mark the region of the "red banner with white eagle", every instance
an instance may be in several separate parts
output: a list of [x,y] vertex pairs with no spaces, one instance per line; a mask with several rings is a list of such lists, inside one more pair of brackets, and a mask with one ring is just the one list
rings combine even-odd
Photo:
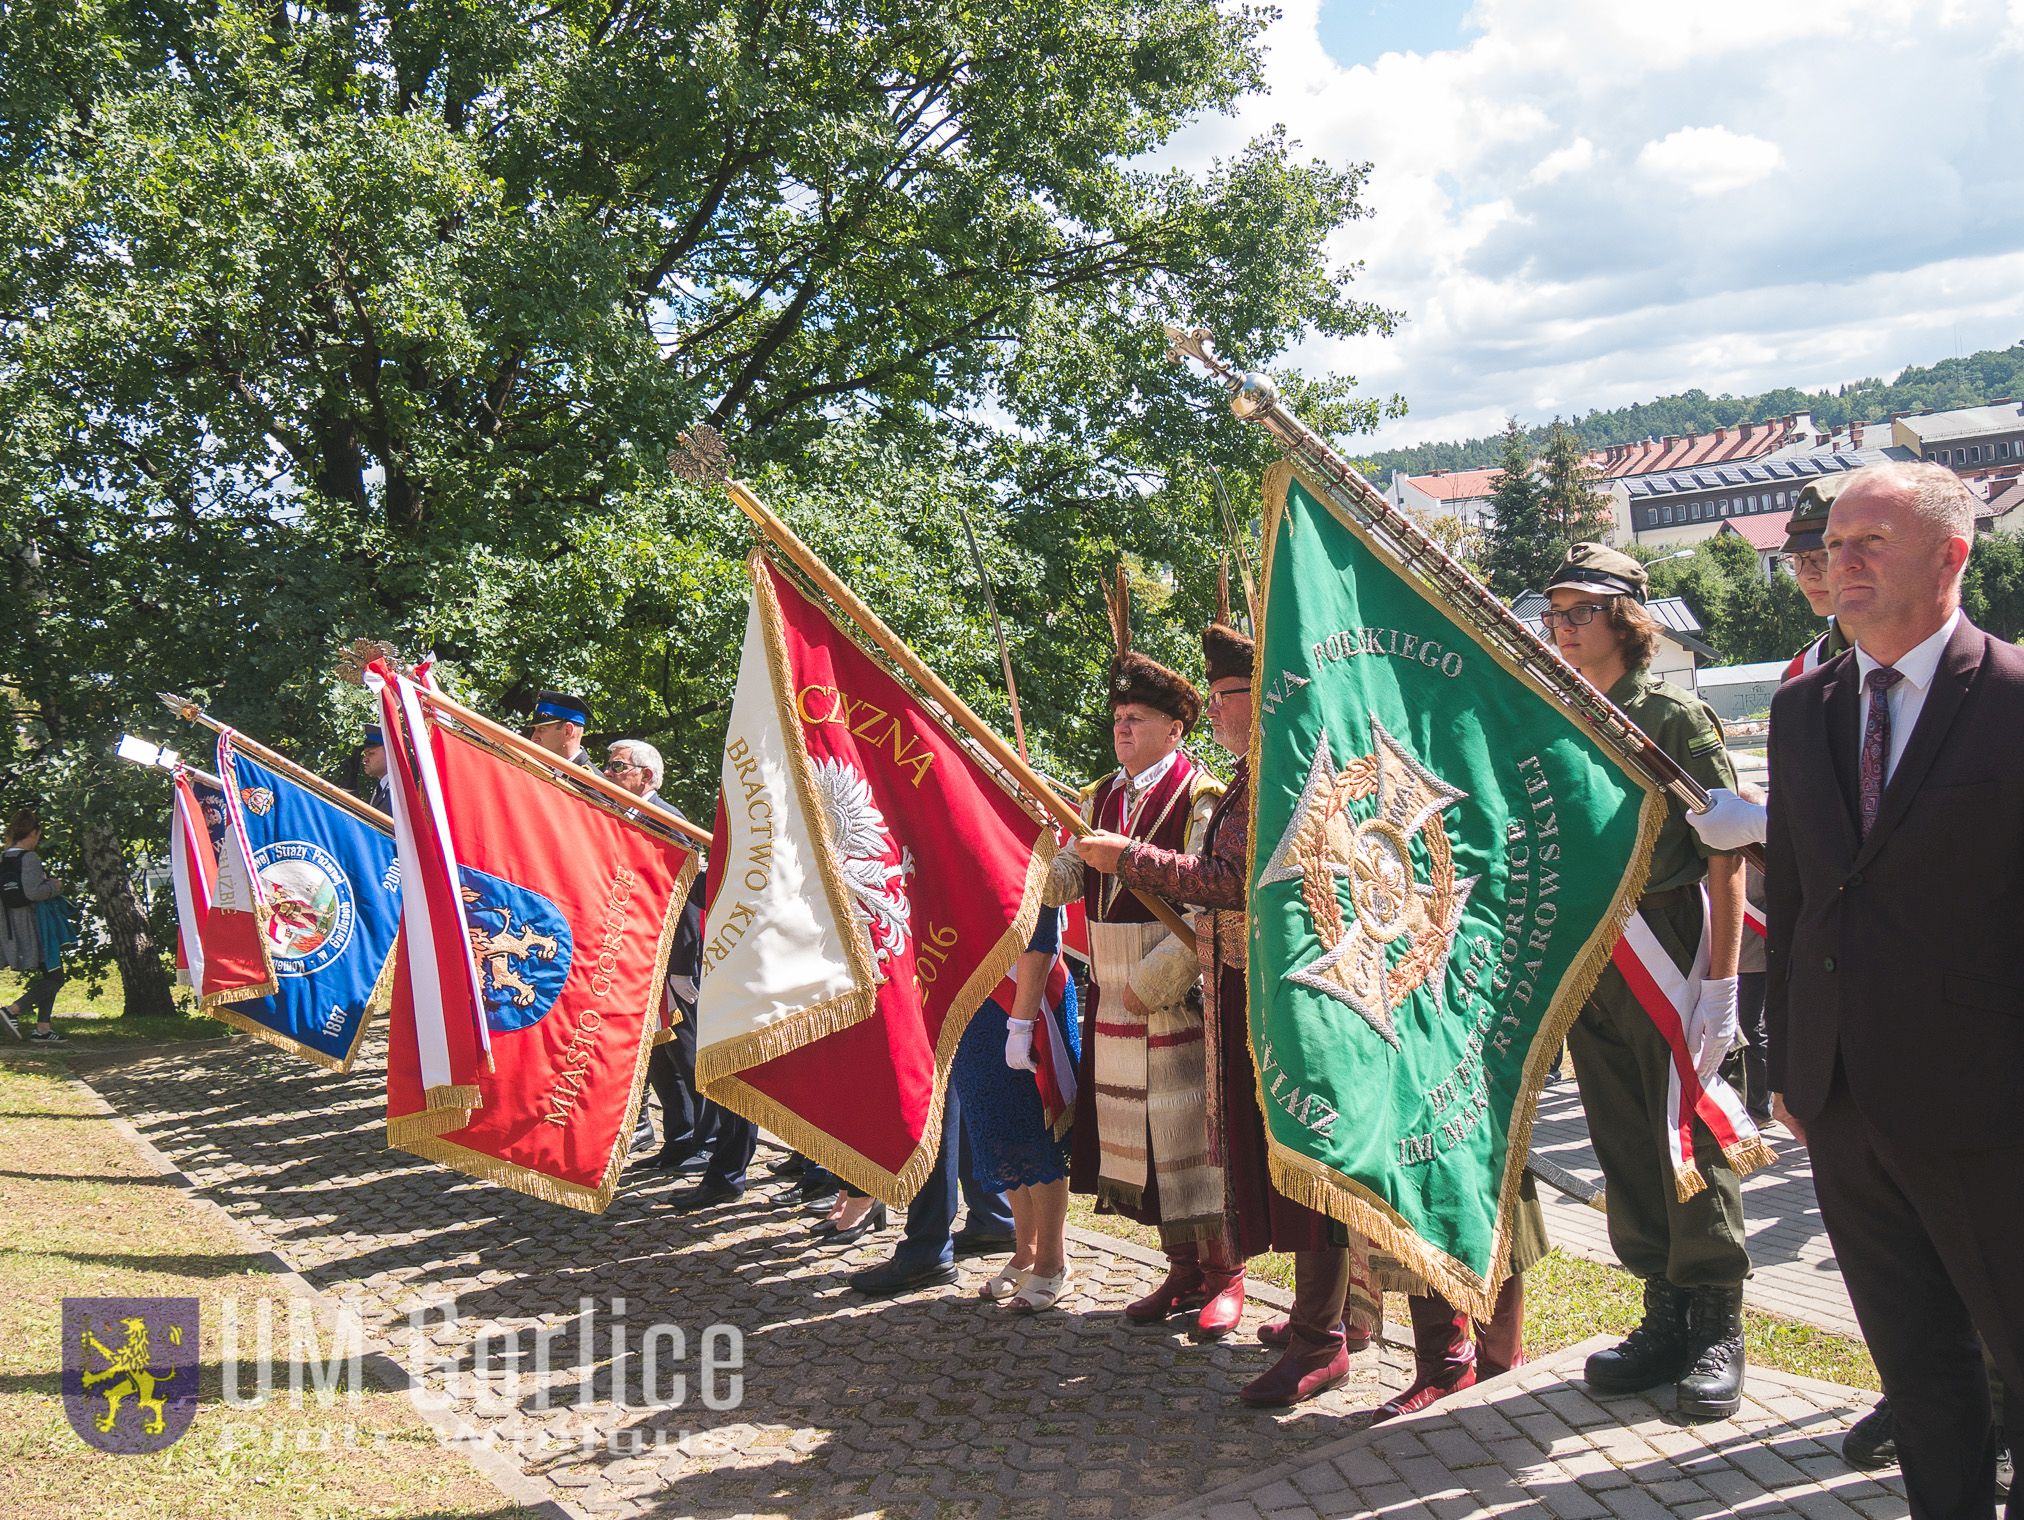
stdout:
[[651,1044],[661,1024],[666,961],[695,864],[692,853],[613,807],[599,806],[516,754],[508,753],[447,717],[413,681],[377,666],[405,894],[389,1037],[388,1134],[391,1145],[551,1201],[598,1213],[608,1205],[624,1162]]
[[698,1009],[698,1081],[706,1096],[758,1122],[863,1191],[902,1205],[920,1188],[938,1149],[947,1076],[962,1030],[1032,937],[1053,836],[914,695],[851,639],[828,612],[756,551],[748,562],[753,591],[722,769]]
[[261,927],[251,865],[229,825],[223,790],[211,779],[195,777],[186,767],[177,766],[172,782],[171,873],[177,917],[177,958],[179,968],[204,1008],[272,995],[278,986]]

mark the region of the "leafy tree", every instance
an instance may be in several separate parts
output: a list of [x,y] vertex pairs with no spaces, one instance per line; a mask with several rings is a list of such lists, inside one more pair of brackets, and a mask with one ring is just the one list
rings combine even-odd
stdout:
[[[1713,396],[1697,389],[1625,407],[1592,411],[1570,423],[1584,447],[1593,449],[1806,413],[1820,429],[1884,420],[1894,411],[1944,410],[2024,397],[2024,342],[2011,347],[1944,359],[1931,366],[1909,366],[1892,379],[1867,378],[1813,393],[1786,386],[1748,397]],[[1387,479],[1397,469],[1411,474],[1487,467],[1497,462],[1502,440],[1496,436],[1435,443],[1376,453],[1372,465]],[[1529,441],[1536,447],[1544,445],[1546,429],[1533,429]]]
[[[1260,367],[1307,334],[1388,331],[1391,315],[1354,299],[1324,245],[1361,207],[1366,167],[1313,163],[1272,135],[1198,176],[1141,167],[1178,130],[1258,85],[1261,13],[1197,0],[1082,0],[972,12],[920,4],[724,8],[680,0],[293,5],[237,0],[151,6],[51,3],[0,11],[0,239],[19,252],[0,267],[0,553],[24,616],[0,629],[0,689],[13,705],[4,792],[46,805],[56,848],[81,855],[136,1009],[167,998],[127,877],[159,845],[160,785],[105,760],[122,725],[163,729],[150,693],[173,684],[328,774],[349,757],[365,702],[327,674],[333,647],[362,633],[436,651],[466,697],[496,710],[553,681],[583,688],[604,731],[655,738],[683,806],[706,812],[740,627],[742,527],[718,496],[677,482],[665,462],[681,431],[706,420],[726,431],[745,471],[987,710],[997,677],[953,509],[966,506],[984,539],[1041,748],[1064,771],[1092,770],[1105,750],[1092,710],[1105,637],[1095,574],[1125,554],[1172,571],[1176,596],[1141,638],[1181,665],[1211,592],[1220,531],[1206,466],[1255,482],[1270,447],[1164,356],[1160,317],[1208,324],[1231,356]],[[1342,377],[1280,376],[1308,421],[1336,433],[1370,426],[1381,410]]]
[[1546,519],[1545,491],[1525,434],[1515,417],[1511,417],[1503,435],[1498,474],[1492,479],[1492,521],[1483,534],[1482,560],[1490,588],[1508,601],[1528,590],[1542,589],[1568,543]]
[[1695,612],[1721,664],[1735,664],[1788,658],[1823,630],[1790,573],[1782,568],[1766,579],[1756,550],[1737,534],[1718,534],[1696,545],[1691,557],[1656,565],[1651,570],[1653,595],[1680,595]]

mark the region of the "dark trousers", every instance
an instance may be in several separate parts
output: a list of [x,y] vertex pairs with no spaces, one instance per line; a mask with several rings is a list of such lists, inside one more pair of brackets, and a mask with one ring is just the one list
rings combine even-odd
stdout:
[[1739,1019],[1745,1043],[1740,1052],[1742,1083],[1740,1089],[1748,1112],[1761,1124],[1770,1119],[1765,1006],[1767,972],[1746,972],[1739,975]]
[[[1963,1151],[1899,1142],[1878,1133],[1837,1074],[1826,1105],[1806,1126],[1818,1204],[1857,1315],[1887,1392],[1913,1520],[1984,1520],[1993,1513],[1995,1452],[1988,1381],[1975,1337],[1978,1330],[2011,1388],[2024,1387],[2024,1146]],[[2024,1408],[2010,1407],[2003,1412],[2013,1452],[2024,1435]],[[2024,1504],[2013,1492],[2006,1514],[2024,1520]]]
[[975,1180],[968,1139],[964,1136],[959,1099],[952,1083],[948,1091],[937,1163],[909,1207],[903,1236],[894,1254],[896,1261],[924,1266],[953,1261],[954,1222],[959,1194],[967,1208],[966,1228],[979,1234],[1011,1236],[1015,1225],[1003,1196],[989,1191]]
[[648,1081],[661,1104],[662,1116],[661,1149],[690,1155],[701,1149],[709,1104],[698,1094],[695,1084],[696,1035],[693,1017],[685,1017],[675,1030],[672,1038],[655,1047],[649,1058]]
[[22,1022],[31,1020],[38,1024],[49,1022],[57,992],[67,979],[66,973],[60,969],[41,972],[30,979],[15,1005],[20,1011]]
[[704,1122],[704,1143],[710,1148],[710,1158],[703,1174],[705,1185],[721,1184],[740,1191],[746,1186],[748,1169],[756,1150],[759,1128],[753,1121],[743,1118],[716,1104],[707,1104]]

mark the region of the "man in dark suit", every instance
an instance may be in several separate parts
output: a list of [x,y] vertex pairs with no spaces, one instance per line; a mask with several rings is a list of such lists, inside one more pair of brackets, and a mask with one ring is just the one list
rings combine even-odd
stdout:
[[[1769,1074],[1777,1115],[1810,1148],[1821,1213],[1890,1400],[1912,1514],[1920,1520],[1985,1520],[1994,1513],[1995,1443],[1976,1330],[2013,1387],[2024,1384],[2024,918],[2024,651],[1977,630],[1960,612],[1960,578],[1972,546],[1975,499],[1948,470],[1927,464],[1881,464],[1854,474],[1833,505],[1826,537],[1835,616],[1856,647],[1787,682],[1772,703],[1768,840]],[[2014,1449],[2024,1409],[2006,1414]]]

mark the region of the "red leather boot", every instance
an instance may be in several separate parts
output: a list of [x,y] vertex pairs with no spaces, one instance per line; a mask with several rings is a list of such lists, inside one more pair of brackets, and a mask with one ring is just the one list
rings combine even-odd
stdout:
[[[1263,1322],[1258,1328],[1257,1336],[1262,1344],[1282,1349],[1291,1343],[1292,1320],[1290,1315]],[[1373,1334],[1365,1331],[1349,1332],[1346,1321],[1337,1323],[1336,1329],[1344,1334],[1347,1349],[1352,1355],[1369,1348],[1374,1338]]]
[[1235,1329],[1241,1318],[1245,1302],[1245,1265],[1234,1259],[1226,1240],[1219,1238],[1201,1243],[1198,1249],[1205,1299],[1189,1332],[1191,1340],[1206,1342],[1222,1339]]
[[1512,1274],[1505,1282],[1495,1303],[1491,1321],[1476,1326],[1476,1376],[1478,1381],[1509,1371],[1526,1360],[1523,1344],[1524,1299],[1522,1274]]
[[1279,1362],[1239,1392],[1242,1402],[1253,1407],[1287,1407],[1322,1394],[1348,1376],[1350,1350],[1341,1324],[1349,1275],[1347,1254],[1338,1248],[1295,1252],[1295,1291],[1287,1344]]
[[1475,1350],[1470,1341],[1470,1317],[1436,1294],[1410,1296],[1408,1302],[1414,1331],[1416,1376],[1409,1388],[1380,1405],[1372,1416],[1373,1425],[1423,1409],[1447,1395],[1469,1387],[1476,1381]]
[[1142,1324],[1160,1323],[1174,1313],[1197,1309],[1205,1302],[1204,1279],[1196,1244],[1189,1243],[1167,1247],[1168,1270],[1164,1279],[1150,1294],[1126,1305],[1123,1312],[1128,1320]]

